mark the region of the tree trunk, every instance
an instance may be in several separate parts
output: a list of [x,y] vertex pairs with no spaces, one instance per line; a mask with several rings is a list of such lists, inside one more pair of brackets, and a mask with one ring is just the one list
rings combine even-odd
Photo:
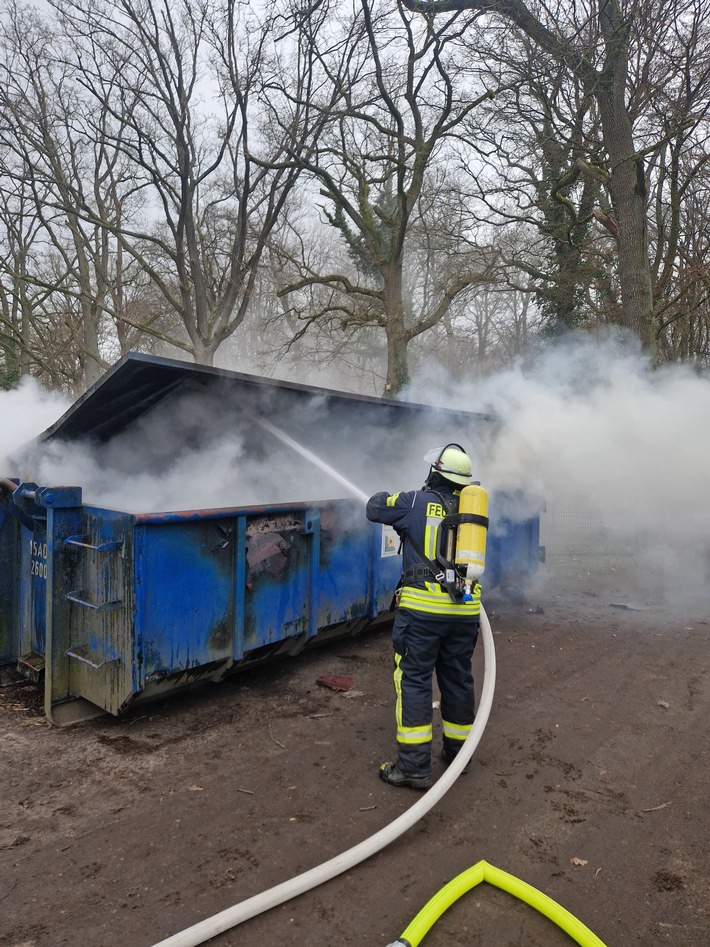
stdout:
[[91,311],[92,307],[87,304],[84,308],[83,333],[84,361],[84,384],[86,388],[91,387],[103,375],[103,369],[99,355],[98,330],[96,313]]
[[382,269],[384,284],[383,296],[385,313],[387,348],[387,373],[384,393],[384,397],[395,398],[410,381],[407,350],[410,337],[405,324],[402,290],[402,268],[401,259],[396,259]]
[[403,326],[395,327],[392,321],[388,321],[387,332],[387,371],[386,382],[383,397],[396,398],[410,381],[407,350],[408,346],[408,339]]
[[597,95],[605,142],[611,166],[609,188],[618,231],[617,240],[623,324],[638,336],[645,351],[655,357],[656,341],[653,314],[653,294],[648,249],[647,184],[643,158],[635,153],[631,123],[624,105],[617,100],[623,95],[615,88],[606,93]]
[[215,350],[214,346],[205,345],[199,340],[193,339],[192,353],[195,364],[213,366],[214,362]]

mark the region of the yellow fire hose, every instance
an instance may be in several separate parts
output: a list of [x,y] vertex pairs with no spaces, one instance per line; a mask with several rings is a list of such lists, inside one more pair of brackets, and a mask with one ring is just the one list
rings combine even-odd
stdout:
[[605,947],[602,941],[573,915],[548,896],[516,877],[482,860],[452,880],[435,895],[416,916],[397,941],[387,947],[417,947],[434,924],[454,902],[484,880],[530,905],[557,925],[582,947]]

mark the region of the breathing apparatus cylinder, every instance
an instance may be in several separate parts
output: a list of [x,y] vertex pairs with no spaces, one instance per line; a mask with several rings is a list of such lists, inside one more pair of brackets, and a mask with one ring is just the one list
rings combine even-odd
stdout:
[[464,579],[465,585],[464,600],[470,600],[471,586],[484,573],[488,518],[488,493],[480,484],[471,484],[462,488],[459,499],[459,513],[473,517],[470,521],[465,521],[460,524],[457,531],[456,550],[454,562],[458,573]]

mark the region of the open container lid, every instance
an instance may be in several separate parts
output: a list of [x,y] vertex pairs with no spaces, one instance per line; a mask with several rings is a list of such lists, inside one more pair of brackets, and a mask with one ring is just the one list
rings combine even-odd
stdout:
[[104,442],[111,439],[154,408],[187,393],[215,393],[238,414],[263,412],[264,416],[306,407],[314,403],[327,404],[329,412],[348,417],[350,422],[397,425],[413,415],[445,416],[447,424],[464,424],[467,428],[473,421],[490,422],[494,419],[487,414],[456,410],[350,393],[266,378],[140,353],[128,353],[116,363],[50,427],[40,435],[40,440],[93,438]]

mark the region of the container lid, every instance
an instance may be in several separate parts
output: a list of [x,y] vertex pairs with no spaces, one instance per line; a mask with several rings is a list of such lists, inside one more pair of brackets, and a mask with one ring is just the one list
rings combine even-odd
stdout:
[[458,417],[469,429],[472,421],[488,422],[494,420],[491,416],[356,394],[260,377],[141,353],[128,353],[115,364],[51,426],[40,435],[39,441],[58,439],[69,441],[88,438],[102,442],[109,441],[158,405],[194,392],[218,396],[218,400],[236,415],[259,414],[268,417],[298,411],[300,404],[327,403],[329,413],[347,417],[349,425],[355,418],[359,423],[396,426],[398,422],[422,412],[445,415],[448,423],[456,423]]

